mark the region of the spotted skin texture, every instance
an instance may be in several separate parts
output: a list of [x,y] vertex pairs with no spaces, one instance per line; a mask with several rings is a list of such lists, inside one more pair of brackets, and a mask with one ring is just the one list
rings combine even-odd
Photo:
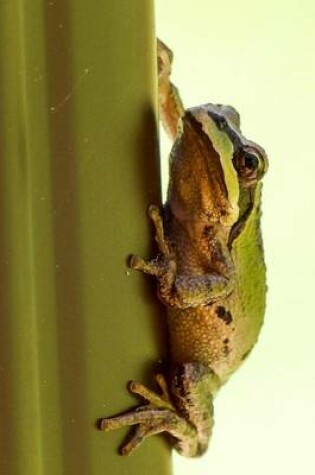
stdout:
[[267,168],[267,158],[263,148],[241,135],[238,112],[230,106],[207,104],[184,111],[177,89],[169,80],[172,56],[170,51],[162,42],[158,42],[159,91],[161,118],[166,130],[174,142],[170,156],[170,174],[167,200],[162,210],[153,205],[148,210],[154,226],[158,252],[152,260],[145,260],[138,256],[131,256],[130,267],[151,275],[157,280],[157,295],[165,305],[168,328],[169,350],[168,368],[164,374],[157,374],[158,393],[135,382],[129,383],[129,390],[147,402],[135,409],[122,415],[101,419],[100,428],[106,431],[134,425],[134,430],[122,446],[121,453],[130,454],[149,436],[163,432],[170,434],[173,445],[180,454],[190,457],[199,456],[207,450],[213,427],[213,400],[218,391],[249,354],[257,340],[263,321],[266,294],[265,271],[260,230],[261,179]]

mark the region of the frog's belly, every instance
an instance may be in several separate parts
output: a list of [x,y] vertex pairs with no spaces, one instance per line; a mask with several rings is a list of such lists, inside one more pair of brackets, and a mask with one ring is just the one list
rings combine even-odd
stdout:
[[172,364],[176,364],[195,361],[201,362],[209,366],[220,378],[223,381],[238,367],[257,339],[257,334],[254,338],[254,342],[245,337],[246,329],[235,322],[231,314],[226,308],[218,303],[208,306],[182,310],[176,309],[169,309],[169,325],[170,341]]

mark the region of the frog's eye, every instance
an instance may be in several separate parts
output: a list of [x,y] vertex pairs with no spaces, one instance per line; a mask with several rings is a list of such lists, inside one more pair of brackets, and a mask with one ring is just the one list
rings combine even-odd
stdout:
[[234,166],[238,173],[240,180],[245,184],[249,185],[261,178],[265,171],[265,161],[263,157],[254,150],[249,150],[243,149],[233,158]]

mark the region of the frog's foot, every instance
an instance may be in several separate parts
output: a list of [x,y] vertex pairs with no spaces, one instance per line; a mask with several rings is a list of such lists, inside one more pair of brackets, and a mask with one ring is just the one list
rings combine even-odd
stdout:
[[152,260],[147,260],[135,255],[131,255],[129,261],[129,266],[134,269],[138,270],[157,277],[159,284],[159,293],[162,301],[169,305],[175,304],[177,300],[176,296],[172,292],[172,291],[176,277],[176,262],[171,256],[171,254],[167,240],[165,239],[163,221],[159,208],[155,205],[151,205],[148,210],[148,213],[155,227],[155,239],[158,245],[159,251],[158,257]]
[[180,304],[178,299],[178,295],[174,291],[174,285],[176,278],[176,262],[169,257],[160,255],[155,259],[147,261],[136,255],[131,255],[129,262],[129,266],[132,268],[157,277],[158,283],[158,294],[161,301],[165,304],[171,306],[179,306]]
[[[155,205],[150,205],[147,212],[149,216],[153,223],[155,230],[155,239],[158,245],[159,252],[164,259],[170,259],[170,251],[169,246],[164,234],[164,229],[163,218],[160,211],[159,207]],[[131,257],[130,266],[137,269],[143,270],[142,268],[137,265],[137,259],[143,262],[144,261],[136,256],[132,255]],[[156,275],[156,272],[151,272],[144,270],[144,271],[151,274]],[[158,261],[156,260],[151,262]]]
[[101,419],[100,424],[100,429],[106,431],[115,430],[127,426],[135,426],[134,430],[130,433],[120,449],[121,455],[128,455],[132,452],[147,438],[152,435],[167,432],[177,440],[176,447],[183,455],[190,456],[196,455],[198,451],[198,441],[196,429],[191,423],[178,414],[169,397],[166,383],[162,375],[158,375],[157,380],[162,391],[162,395],[160,396],[139,383],[132,381],[128,385],[130,392],[140,396],[149,403],[138,407],[135,410],[113,417]]

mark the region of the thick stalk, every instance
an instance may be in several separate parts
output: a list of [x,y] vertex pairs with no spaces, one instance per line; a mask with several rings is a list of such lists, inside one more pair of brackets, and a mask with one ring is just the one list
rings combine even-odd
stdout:
[[0,364],[1,374],[0,397],[0,472],[7,475],[112,474],[133,474],[168,475],[170,471],[169,450],[161,437],[152,438],[131,458],[117,456],[117,448],[124,432],[105,434],[95,429],[96,419],[123,410],[135,402],[125,389],[126,380],[133,378],[149,383],[153,362],[163,356],[163,326],[153,290],[145,277],[127,270],[126,257],[132,251],[148,257],[151,251],[151,229],[145,213],[147,206],[160,200],[157,150],[155,45],[152,0],[143,0],[110,2],[77,0],[41,1],[11,0],[0,5],[0,138],[1,142],[0,205],[1,245],[0,272]]

